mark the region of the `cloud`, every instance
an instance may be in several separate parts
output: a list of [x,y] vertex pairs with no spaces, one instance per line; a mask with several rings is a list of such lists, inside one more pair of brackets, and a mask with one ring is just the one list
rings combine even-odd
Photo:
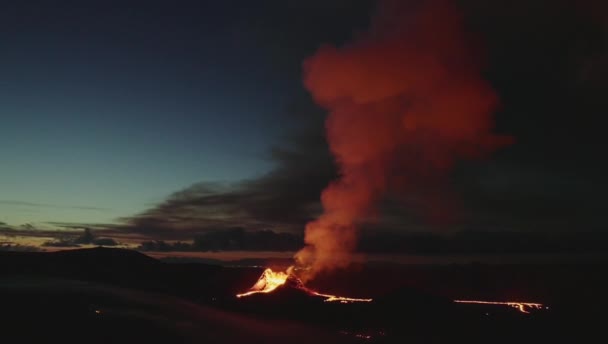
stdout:
[[79,235],[75,235],[74,232],[62,236],[57,239],[52,240],[44,242],[41,246],[54,247],[79,247],[82,245],[114,246],[116,246],[120,243],[111,238],[98,237],[92,232],[90,228],[84,228],[83,232]]
[[54,247],[65,248],[76,247],[80,247],[80,245],[73,242],[73,240],[67,239],[56,239],[54,240],[50,240],[45,242],[40,246],[47,247]]
[[195,237],[192,243],[177,242],[175,243],[169,243],[162,241],[148,241],[144,242],[140,245],[140,249],[146,251],[197,251],[201,252],[218,251],[294,251],[300,248],[303,243],[303,236],[298,234],[288,233],[283,232],[279,233],[270,230],[250,231],[240,228],[228,228],[230,229],[213,230],[199,235]]
[[[71,239],[55,239],[44,242],[41,246],[46,247],[70,248],[76,247],[80,247],[84,244],[79,243],[75,240]],[[98,246],[108,246],[110,247],[119,245],[120,244],[111,238],[101,238],[93,240],[87,244]]]
[[165,201],[141,214],[125,219],[129,230],[150,234],[154,233],[179,235],[179,232],[192,234],[198,231],[237,227],[253,230],[268,229],[279,231],[300,231],[303,224],[314,217],[320,211],[319,192],[336,174],[334,166],[321,130],[316,126],[287,139],[286,143],[273,149],[270,153],[270,157],[275,164],[275,168],[259,178],[248,180],[233,184],[226,184],[203,182],[174,193]]
[[[38,224],[27,223],[17,226],[5,225],[7,226],[0,226],[0,235],[11,236],[34,237],[44,238],[45,237],[59,237],[67,235],[78,235],[86,226],[81,225],[77,227],[66,227],[62,228],[61,226],[53,225],[49,230],[48,226],[41,226]],[[111,230],[111,224],[104,228],[99,230],[103,232]]]
[[512,232],[472,231],[462,231],[448,235],[428,232],[420,233],[387,233],[369,232],[365,233],[360,243],[359,252],[372,253],[394,253],[429,256],[454,255],[469,255],[473,254],[486,255],[517,254],[560,254],[583,253],[606,253],[604,248],[608,240],[608,235],[600,232],[585,232],[555,233],[551,235],[535,232]]
[[10,242],[6,243],[4,243],[0,242],[0,252],[36,252],[41,251],[41,248],[35,246],[25,245],[15,244]]
[[87,206],[62,205],[58,205],[41,203],[30,202],[11,200],[0,200],[0,205],[17,206],[21,206],[37,208],[43,208],[66,209],[74,209],[92,211],[106,211],[110,209],[106,208]]
[[91,243],[94,245],[101,246],[116,246],[120,244],[112,238],[97,238],[91,241]]
[[119,224],[111,223],[101,223],[79,222],[64,222],[51,221],[45,222],[43,224],[58,228],[70,230],[82,230],[88,228],[97,232],[104,231],[108,231],[108,232],[120,230],[123,225]]
[[[371,254],[404,254],[420,256],[498,255],[509,254],[540,254],[604,253],[608,238],[607,234],[595,232],[573,233],[559,233],[549,236],[533,232],[493,232],[468,230],[450,234],[443,234],[428,232],[404,233],[377,231],[364,231],[356,252]],[[214,230],[200,235],[191,242],[168,242],[160,240],[142,242],[138,249],[142,251],[165,252],[215,252],[238,251],[280,251],[293,252],[302,247],[303,239],[302,234],[286,233],[278,233],[271,231],[247,231],[241,228]]]

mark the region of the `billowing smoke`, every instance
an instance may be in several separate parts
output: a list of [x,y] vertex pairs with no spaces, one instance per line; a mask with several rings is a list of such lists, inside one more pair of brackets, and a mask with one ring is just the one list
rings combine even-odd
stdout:
[[459,12],[450,1],[382,1],[369,31],[342,47],[324,46],[304,62],[304,83],[316,102],[327,110],[326,132],[331,151],[339,167],[340,177],[325,189],[320,197],[325,211],[318,219],[307,224],[305,234],[306,247],[296,254],[297,263],[310,267],[310,277],[319,271],[342,267],[349,263],[351,254],[356,248],[358,222],[374,217],[374,205],[389,193],[406,193],[422,180],[444,181],[457,160],[477,158],[511,142],[510,138],[492,134],[493,114],[498,104],[497,95],[481,75],[481,64],[474,47],[470,44]]

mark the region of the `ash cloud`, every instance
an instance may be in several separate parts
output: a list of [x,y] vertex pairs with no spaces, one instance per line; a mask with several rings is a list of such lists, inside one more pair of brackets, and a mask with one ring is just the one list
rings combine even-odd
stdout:
[[[430,179],[421,181],[397,202],[386,201],[378,206],[378,223],[368,229],[386,238],[399,233],[426,232],[442,235],[460,231],[540,233],[567,242],[578,235],[582,240],[607,230],[605,223],[608,165],[605,155],[605,127],[601,121],[608,110],[608,73],[608,34],[605,1],[539,0],[513,2],[509,0],[463,0],[457,2],[468,30],[477,34],[483,43],[486,63],[484,76],[500,96],[501,104],[496,113],[496,130],[516,136],[517,143],[503,149],[485,162],[459,163],[444,184],[454,188],[459,210],[457,223],[439,228],[423,220],[420,215],[433,208],[437,194],[446,197],[444,186]],[[96,231],[107,230],[103,235],[138,240],[191,240],[207,231],[223,230],[238,227],[253,231],[268,229],[301,235],[305,224],[321,212],[319,193],[337,174],[324,137],[324,127],[318,108],[311,127],[292,142],[281,143],[271,155],[277,168],[262,177],[229,185],[203,183],[178,191],[161,204],[125,220],[124,225],[95,227]],[[321,42],[319,33],[313,39],[309,37],[309,22],[299,24],[298,39],[307,39],[308,48],[291,46],[286,34],[269,46],[290,46],[290,53],[300,62],[310,51],[309,47]],[[288,125],[308,116],[313,106],[299,104],[301,116],[286,116],[285,121]],[[363,249],[371,239],[364,224],[358,250]],[[325,21],[323,28],[313,28],[320,32],[331,30],[331,25]],[[389,250],[393,252],[407,251],[404,245]],[[0,226],[3,231],[15,234],[16,229]],[[342,27],[339,37],[342,41],[348,30]],[[573,233],[573,237],[565,238],[555,233]],[[25,235],[38,235],[32,230],[19,232]],[[383,245],[376,245],[375,252],[381,252]],[[324,5],[316,2],[319,11]]]
[[324,214],[306,225],[305,238],[306,245],[296,256],[298,263],[310,267],[310,275],[349,264],[351,254],[356,250],[358,230],[362,219],[375,217],[377,206],[387,195],[406,196],[422,181],[429,185],[442,185],[433,195],[427,216],[432,221],[451,221],[455,210],[449,197],[447,178],[458,161],[481,158],[496,150],[512,143],[512,137],[497,135],[494,131],[494,113],[499,103],[498,96],[482,75],[483,65],[467,31],[460,11],[451,1],[431,0],[414,3],[386,0],[379,2],[379,8],[369,31],[342,46],[324,45],[304,62],[304,83],[316,102],[327,110],[326,131],[330,149],[339,167],[339,178],[328,185],[321,194]]
[[276,165],[273,170],[257,179],[247,180],[236,184],[200,183],[175,193],[158,206],[127,220],[129,230],[144,233],[155,233],[184,239],[182,233],[191,237],[196,232],[237,227],[253,230],[270,229],[268,230],[299,232],[303,223],[313,218],[320,210],[318,193],[328,181],[335,177],[335,169],[321,131],[316,126],[289,139],[284,145],[275,147],[269,155]]

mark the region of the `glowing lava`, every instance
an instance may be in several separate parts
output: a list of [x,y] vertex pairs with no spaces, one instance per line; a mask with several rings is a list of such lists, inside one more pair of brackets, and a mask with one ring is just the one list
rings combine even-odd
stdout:
[[285,272],[274,272],[271,268],[266,268],[256,283],[251,287],[249,291],[244,293],[239,294],[235,295],[240,298],[240,297],[247,296],[258,293],[268,293],[274,291],[278,287],[286,283],[288,277],[291,271],[291,267]]
[[454,300],[454,302],[459,303],[473,304],[496,305],[500,305],[512,307],[517,309],[523,313],[531,313],[528,311],[533,309],[537,310],[544,309],[548,309],[548,308],[539,303],[517,302],[509,302],[487,301],[465,300]]
[[291,280],[294,287],[310,295],[317,296],[325,298],[324,302],[338,302],[343,303],[366,302],[371,302],[373,299],[355,298],[344,297],[328,294],[319,293],[304,286],[300,279],[292,273],[294,267],[290,267],[284,272],[276,272],[269,268],[266,268],[256,283],[247,292],[235,295],[239,298],[259,293],[269,293]]

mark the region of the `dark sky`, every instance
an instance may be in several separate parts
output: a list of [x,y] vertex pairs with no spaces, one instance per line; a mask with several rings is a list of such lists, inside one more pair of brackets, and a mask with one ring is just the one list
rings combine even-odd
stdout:
[[[323,44],[343,45],[366,28],[374,14],[374,1],[231,1],[116,1],[23,1],[0,5],[0,220],[6,231],[92,227],[119,239],[133,234],[145,239],[190,239],[203,232],[235,227],[301,233],[306,222],[319,214],[319,193],[337,175],[324,138],[324,111],[313,104],[302,84],[302,61]],[[603,120],[608,110],[608,8],[600,1],[533,0],[509,1],[457,0],[468,31],[476,37],[485,66],[482,72],[500,97],[495,133],[512,135],[517,142],[480,161],[459,163],[446,186],[420,186],[398,204],[387,198],[381,209],[381,222],[363,226],[371,231],[445,233],[461,231],[539,233],[549,238],[559,233],[604,233],[608,168]],[[440,192],[456,200],[458,215],[450,224],[435,224],[420,216],[426,193]]]

